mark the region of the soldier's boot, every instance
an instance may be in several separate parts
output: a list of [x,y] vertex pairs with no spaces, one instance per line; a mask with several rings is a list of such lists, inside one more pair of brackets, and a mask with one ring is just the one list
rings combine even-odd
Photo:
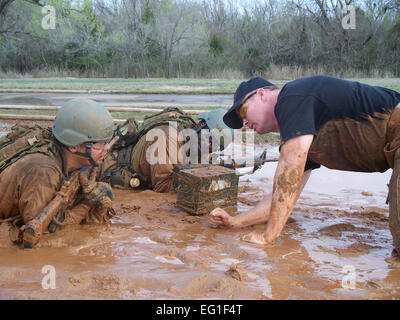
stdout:
[[396,253],[398,256],[400,253],[400,149],[396,151],[394,158],[393,172],[390,180],[389,187],[389,192],[388,196],[389,204],[389,224],[391,232]]

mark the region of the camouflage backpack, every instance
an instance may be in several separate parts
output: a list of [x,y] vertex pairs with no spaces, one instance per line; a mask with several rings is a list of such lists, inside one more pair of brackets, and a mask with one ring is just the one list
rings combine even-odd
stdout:
[[171,122],[177,122],[179,127],[188,128],[196,123],[191,117],[186,115],[179,108],[169,107],[158,113],[150,116],[146,116],[143,122],[138,124],[133,117],[129,119],[122,124],[116,127],[114,135],[120,136],[119,141],[114,145],[112,150],[118,150],[117,160],[116,158],[117,165],[103,173],[103,181],[110,183],[113,187],[117,187],[125,189],[129,188],[129,177],[135,176],[139,178],[142,185],[147,185],[147,187],[151,187],[150,180],[146,177],[144,177],[137,173],[130,167],[133,148],[142,137],[153,128],[162,125],[167,125]]
[[16,124],[11,129],[11,130],[7,135],[0,137],[0,172],[25,155],[31,153],[43,153],[48,154],[49,152],[47,146],[49,144],[52,133],[51,128],[44,128],[37,125],[22,125]]
[[196,123],[190,116],[185,115],[183,111],[178,108],[173,107],[169,107],[160,112],[156,114],[145,117],[142,123],[138,124],[134,118],[130,118],[125,122],[121,125],[116,127],[115,134],[120,136],[119,140],[113,147],[114,150],[118,150],[126,147],[134,145],[148,132],[152,129],[157,126],[163,125],[167,125],[171,122],[178,122],[178,125],[184,127],[182,128],[187,128]]

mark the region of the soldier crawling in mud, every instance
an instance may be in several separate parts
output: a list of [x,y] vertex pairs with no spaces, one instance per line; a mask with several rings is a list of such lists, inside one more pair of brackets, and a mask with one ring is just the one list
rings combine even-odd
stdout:
[[[8,222],[12,224],[10,235],[15,243],[21,243],[23,239],[25,247],[31,247],[36,243],[29,243],[25,246],[26,226],[42,213],[45,207],[49,204],[59,191],[64,179],[80,169],[79,176],[80,189],[69,209],[63,212],[62,224],[78,224],[82,222],[102,222],[108,219],[112,213],[113,194],[110,186],[103,182],[96,182],[96,168],[103,159],[110,148],[108,142],[113,136],[113,120],[109,112],[102,106],[91,100],[76,99],[71,101],[58,111],[52,129],[48,128],[34,127],[34,136],[28,139],[30,133],[27,127],[14,127],[12,132],[2,142],[0,174],[0,222]],[[23,152],[12,154],[7,158],[5,151],[22,139],[27,139],[31,147],[26,148]],[[24,130],[28,132],[20,137],[20,140],[13,141],[12,134],[16,135]],[[47,230],[48,225],[42,225],[41,230]]]
[[224,121],[230,128],[240,128],[245,125],[259,133],[280,132],[281,140],[280,155],[273,182],[273,191],[259,202],[255,208],[236,216],[231,216],[219,207],[210,213],[210,227],[224,226],[235,228],[268,222],[265,232],[253,232],[244,236],[242,240],[260,244],[272,244],[278,238],[304,187],[312,171],[322,165],[332,169],[362,172],[383,172],[393,167],[388,196],[390,214],[389,223],[396,251],[400,254],[400,208],[398,202],[400,195],[400,93],[388,89],[326,76],[312,76],[289,82],[281,90],[263,78],[253,78],[246,82],[242,82],[236,91],[233,105],[224,117]]
[[[125,189],[135,188],[139,183],[142,187],[150,188],[159,193],[171,193],[175,192],[173,169],[181,164],[185,164],[195,156],[194,162],[203,163],[200,158],[202,154],[207,156],[207,163],[209,153],[222,149],[233,140],[233,130],[224,124],[222,118],[227,110],[217,109],[198,115],[198,123],[192,117],[185,115],[179,108],[167,108],[158,114],[146,118],[143,123],[138,125],[133,119],[128,120],[122,127],[128,130],[128,134],[119,132],[120,128],[116,128],[117,132],[121,137],[120,141],[107,156],[102,167],[102,179],[115,187]],[[195,134],[196,146],[189,142],[189,150],[181,147],[187,142],[182,135],[186,128],[188,133]],[[209,134],[202,134],[209,131]]]

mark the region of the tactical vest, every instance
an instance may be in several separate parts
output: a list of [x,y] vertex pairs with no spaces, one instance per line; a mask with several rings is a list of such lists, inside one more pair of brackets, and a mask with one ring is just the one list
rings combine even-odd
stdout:
[[117,165],[103,174],[103,181],[110,183],[113,187],[117,186],[123,188],[129,188],[127,181],[126,176],[135,176],[139,178],[143,186],[151,187],[150,180],[136,172],[130,167],[131,163],[131,158],[133,149],[139,140],[147,134],[152,129],[158,126],[167,125],[171,122],[177,122],[178,130],[182,129],[189,128],[195,125],[196,123],[191,117],[186,115],[179,108],[169,107],[156,114],[145,117],[143,122],[138,124],[133,117],[129,119],[121,125],[116,128],[115,134],[120,136],[119,141],[114,145],[112,150],[118,150]]
[[12,127],[10,132],[7,135],[0,138],[0,172],[27,154],[36,153],[42,153],[50,155],[48,148],[52,134],[51,128],[43,128],[37,125],[21,125],[17,124]]

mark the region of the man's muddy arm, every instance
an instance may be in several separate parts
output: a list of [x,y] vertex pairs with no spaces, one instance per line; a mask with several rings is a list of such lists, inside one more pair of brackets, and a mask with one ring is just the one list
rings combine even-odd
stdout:
[[[270,219],[271,206],[272,192],[263,198],[255,207],[247,212],[240,214],[231,218],[235,228],[247,227],[252,225],[265,223]],[[305,186],[311,174],[311,170],[307,170],[304,174],[301,181],[300,194]]]
[[[264,244],[270,244],[274,242],[281,232],[286,222],[296,203],[302,189],[302,184],[308,179],[309,173],[304,175],[304,169],[307,158],[308,151],[311,145],[313,139],[313,135],[306,135],[291,139],[284,144],[281,148],[280,156],[277,168],[275,173],[273,189],[267,227],[264,233],[253,232],[243,237],[243,240],[255,243]],[[268,214],[266,211],[264,214]]]
[[[214,209],[210,215],[209,223],[211,227],[219,227],[221,226],[233,228],[241,228],[253,225],[265,223],[269,220],[271,206],[272,192],[263,198],[255,207],[248,211],[235,216],[231,216],[221,208]],[[301,191],[303,190],[311,174],[312,169],[305,171],[301,183]]]
[[250,210],[246,212],[233,217],[232,219],[234,224],[234,227],[238,228],[250,226],[252,225],[265,223],[268,221],[270,213],[271,202],[272,196],[272,192],[266,196],[262,200],[258,202],[256,206]]

